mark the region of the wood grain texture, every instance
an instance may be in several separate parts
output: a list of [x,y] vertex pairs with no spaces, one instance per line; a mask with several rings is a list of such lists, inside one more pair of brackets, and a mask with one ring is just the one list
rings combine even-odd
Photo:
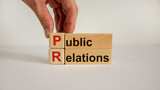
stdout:
[[[79,49],[91,48],[98,49],[102,49],[106,48],[111,49],[112,47],[112,34],[108,33],[109,34],[74,34],[68,33],[70,34],[65,34],[65,48],[68,49],[72,48]],[[87,46],[87,43],[88,41],[88,44],[92,44],[92,46]],[[78,46],[73,46],[74,45],[73,42],[73,41],[77,42],[74,44]],[[80,43],[79,44],[79,45],[76,44]],[[91,40],[92,42],[89,41]],[[72,46],[68,46],[71,45],[72,45]],[[81,42],[82,40],[82,44]],[[85,47],[84,45],[85,43]]]
[[65,64],[111,64],[111,49],[68,49],[66,50],[65,51]]
[[[64,33],[50,33],[49,36],[49,47],[52,48],[64,48]],[[59,37],[60,37],[60,38],[59,39]]]
[[[64,64],[64,49],[49,49],[49,63],[52,64]],[[59,59],[58,60],[58,58],[59,58]]]

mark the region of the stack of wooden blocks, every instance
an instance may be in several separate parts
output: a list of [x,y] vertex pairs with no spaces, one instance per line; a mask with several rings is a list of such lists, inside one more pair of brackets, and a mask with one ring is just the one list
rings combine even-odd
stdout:
[[111,64],[111,60],[112,42],[112,34],[70,34],[72,33],[67,34],[63,33],[50,33],[49,38],[49,48],[50,46],[49,53],[49,60],[50,64]]

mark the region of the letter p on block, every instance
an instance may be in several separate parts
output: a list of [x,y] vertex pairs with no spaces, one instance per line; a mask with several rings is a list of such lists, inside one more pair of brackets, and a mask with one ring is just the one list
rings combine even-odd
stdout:
[[49,49],[49,63],[52,64],[64,64],[64,49]]
[[64,48],[64,33],[50,33],[49,38],[49,45],[51,46],[48,46],[52,49],[59,48],[63,49],[61,48]]

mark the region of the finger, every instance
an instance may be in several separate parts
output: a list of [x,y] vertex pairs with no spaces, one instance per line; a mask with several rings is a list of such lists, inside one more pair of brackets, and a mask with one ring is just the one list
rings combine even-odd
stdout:
[[53,32],[54,26],[53,20],[46,6],[46,3],[37,3],[37,5],[34,5],[36,6],[32,8],[35,13],[40,21],[44,29],[46,38],[49,38],[49,32]]
[[65,18],[65,16],[62,11],[62,7],[60,7],[56,10],[58,10],[58,14],[60,18],[59,19],[57,32],[62,32],[63,30],[63,26]]
[[61,0],[63,1],[62,4],[63,5],[66,12],[66,17],[64,25],[65,23],[64,27],[65,25],[63,32],[68,33],[73,33],[75,28],[77,16],[78,14],[78,8],[75,2],[73,1],[75,0]]
[[49,2],[49,6],[52,8],[57,8],[61,6],[61,4],[54,0],[50,0]]
[[56,8],[53,9],[55,21],[56,30],[58,30],[58,26],[59,18],[58,12]]
[[63,32],[68,33],[73,33],[75,28],[77,16],[76,11],[70,10],[71,11],[67,11],[65,24],[63,25],[65,26]]
[[66,11],[63,7],[62,9],[62,13],[63,11],[64,15],[66,15]]

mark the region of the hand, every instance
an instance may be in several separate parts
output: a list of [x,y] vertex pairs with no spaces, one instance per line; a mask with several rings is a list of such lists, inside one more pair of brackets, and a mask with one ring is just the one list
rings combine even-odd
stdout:
[[72,33],[73,33],[74,29],[75,29],[76,21],[78,13],[78,8],[75,2],[75,0],[21,0],[23,1],[32,9],[40,21],[44,29],[46,38],[50,37],[49,36],[49,33],[52,32],[53,32],[54,27],[54,23],[52,18],[46,6],[48,3],[50,7],[53,8],[54,13],[55,17],[55,24],[57,32]]

